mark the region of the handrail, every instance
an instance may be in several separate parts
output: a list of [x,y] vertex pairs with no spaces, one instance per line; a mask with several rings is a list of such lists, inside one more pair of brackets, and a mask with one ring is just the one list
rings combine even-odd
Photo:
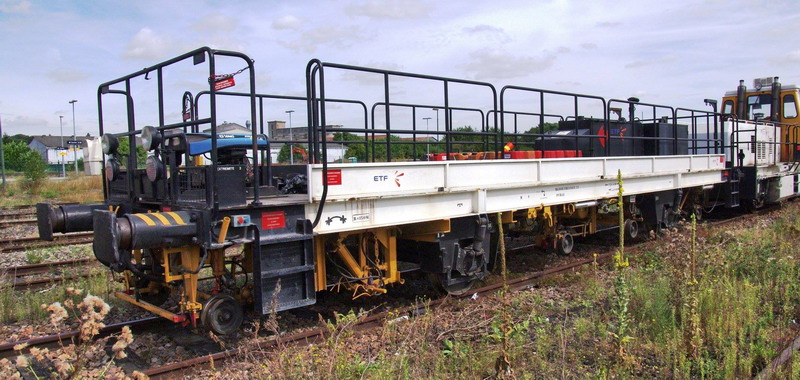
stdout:
[[[431,80],[441,82],[443,86],[443,93],[445,121],[445,146],[447,155],[451,152],[450,126],[451,124],[449,90],[450,83],[465,84],[488,88],[492,94],[493,109],[497,110],[497,91],[491,83],[469,80],[387,70],[325,62],[318,59],[311,59],[306,68],[306,83],[309,132],[309,147],[313,146],[313,156],[315,164],[319,162],[317,157],[320,153],[322,157],[321,162],[323,166],[323,191],[320,204],[312,226],[316,226],[319,222],[327,195],[328,186],[327,179],[327,141],[317,139],[317,132],[321,133],[323,137],[327,135],[326,126],[326,106],[324,68],[365,72],[383,75],[384,96],[383,103],[391,104],[389,85],[389,76]],[[390,107],[385,107],[386,125],[385,129],[391,133]],[[391,162],[391,144],[387,152],[387,160]],[[499,151],[499,143],[495,138],[495,151]]]
[[[247,66],[242,71],[248,71],[249,77],[250,117],[252,121],[252,133],[251,138],[254,152],[258,149],[257,136],[257,126],[255,104],[255,73],[252,59],[246,55],[238,52],[212,49],[208,47],[202,47],[154,65],[144,68],[135,72],[101,84],[97,89],[98,103],[99,131],[103,134],[103,118],[102,95],[112,93],[120,93],[118,89],[114,91],[111,87],[123,83],[125,87],[124,94],[131,94],[131,80],[140,77],[149,78],[150,73],[155,72],[157,77],[158,123],[157,129],[162,133],[166,130],[196,125],[201,122],[208,122],[211,126],[212,131],[211,144],[211,159],[213,167],[217,166],[216,101],[216,92],[213,78],[216,78],[215,58],[219,56],[243,59]],[[186,121],[179,123],[165,125],[164,105],[163,68],[190,58],[195,65],[208,61],[208,84],[211,97],[210,104],[211,115],[208,119]],[[129,137],[130,148],[132,153],[129,158],[129,178],[131,182],[135,167],[136,133],[132,109],[132,99],[128,109],[128,132],[119,135]],[[216,170],[212,170],[207,182],[207,186],[214,190],[210,200],[213,215],[216,216],[219,210],[218,185],[216,179]],[[255,206],[260,205],[260,189],[257,185],[253,191],[254,198],[251,205]],[[254,171],[254,180],[257,184],[261,182],[259,171]],[[134,203],[139,202],[133,194],[129,194],[129,199]],[[258,167],[258,156],[253,159],[254,167]],[[134,186],[130,182],[129,191],[133,192]],[[103,173],[103,181],[106,182],[105,173]],[[105,154],[101,157],[105,163]]]

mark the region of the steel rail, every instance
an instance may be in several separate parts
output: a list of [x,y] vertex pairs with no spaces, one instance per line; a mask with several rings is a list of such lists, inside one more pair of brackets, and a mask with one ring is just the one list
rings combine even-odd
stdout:
[[[147,369],[143,373],[153,378],[171,378],[193,367],[216,363],[229,359],[249,349],[268,349],[286,345],[309,345],[323,340],[329,329],[321,327],[282,337],[271,337],[239,347]],[[546,269],[508,280],[505,284],[500,282],[476,289],[460,296],[446,296],[427,303],[425,307],[439,306],[452,298],[466,298],[476,295],[487,295],[499,290],[507,285],[510,291],[517,291],[529,288],[540,280],[591,264],[599,262],[604,262],[613,258],[613,253],[606,253],[593,257],[576,260],[570,263]],[[729,219],[704,223],[703,227],[715,227],[756,216],[760,216],[781,209],[776,206],[763,209],[751,214],[739,215]],[[367,316],[353,326],[355,330],[362,330],[382,325],[382,321],[388,317],[390,312],[383,312]],[[411,316],[420,314],[426,311],[417,306],[408,306],[400,309],[391,311],[391,316]],[[637,246],[627,247],[630,253],[635,254],[639,251]]]
[[[6,343],[0,343],[0,358],[7,358],[15,355],[14,346],[22,344],[27,344],[25,351],[32,347],[36,347],[63,342],[77,337],[81,334],[79,330],[74,330],[55,334],[42,336]],[[108,325],[100,329],[100,333],[94,337],[97,338],[119,331],[126,326],[133,328],[138,328],[149,324],[163,321],[163,318],[156,316],[129,321],[116,323]]]
[[41,240],[37,237],[30,237],[7,240],[8,241],[0,241],[0,253],[24,251],[30,249],[58,246],[85,244],[93,242],[93,232],[88,232],[86,233],[79,233],[56,236],[53,241],[45,241]]

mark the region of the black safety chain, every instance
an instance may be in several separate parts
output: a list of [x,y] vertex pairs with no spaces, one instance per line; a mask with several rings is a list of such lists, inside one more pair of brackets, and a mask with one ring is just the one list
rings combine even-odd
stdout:
[[248,67],[245,67],[233,73],[227,74],[213,75],[213,76],[209,78],[209,83],[222,81],[223,80],[231,78],[239,74],[248,69]]

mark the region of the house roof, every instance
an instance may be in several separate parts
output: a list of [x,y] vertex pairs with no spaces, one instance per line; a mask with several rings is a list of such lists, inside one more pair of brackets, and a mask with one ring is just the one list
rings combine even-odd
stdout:
[[[34,136],[29,145],[36,141],[49,148],[54,148],[62,146],[62,136],[46,136]],[[81,141],[81,145],[88,139],[93,137],[81,136],[77,136],[74,140]],[[63,136],[63,144],[66,145],[68,140],[73,140],[72,136]]]
[[[252,132],[250,128],[241,125],[236,123],[231,123],[225,122],[216,126],[217,133],[244,133],[251,134]],[[210,128],[203,130],[203,132],[208,133],[212,132]]]

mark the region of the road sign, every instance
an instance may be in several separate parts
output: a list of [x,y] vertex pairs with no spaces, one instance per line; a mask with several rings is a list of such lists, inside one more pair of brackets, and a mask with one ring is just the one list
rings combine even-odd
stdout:
[[68,148],[66,147],[57,147],[54,149],[59,150],[68,150]]
[[69,140],[67,141],[68,145],[81,145],[82,143],[81,141],[77,140]]

